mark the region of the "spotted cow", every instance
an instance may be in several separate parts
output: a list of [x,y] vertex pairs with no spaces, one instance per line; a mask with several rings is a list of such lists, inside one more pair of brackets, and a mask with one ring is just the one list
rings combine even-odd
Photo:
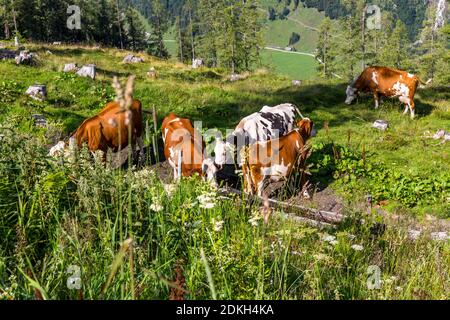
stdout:
[[350,104],[357,98],[359,93],[369,92],[373,94],[375,101],[375,108],[378,108],[380,103],[380,98],[385,97],[397,97],[400,101],[406,105],[404,114],[407,114],[409,110],[410,112],[412,120],[415,116],[415,108],[414,97],[417,89],[420,83],[425,84],[420,78],[407,72],[386,67],[373,66],[366,69],[352,84],[347,87],[346,96],[347,94],[346,104]]
[[[307,155],[309,151],[306,144],[312,133],[313,127],[313,123],[308,117],[298,122],[298,128],[293,130],[288,134],[278,139],[274,139],[263,142],[258,142],[243,149],[243,167],[244,185],[245,191],[249,194],[262,196],[269,196],[266,192],[268,186],[273,183],[284,183],[296,169],[302,171],[301,183],[302,189],[306,183],[306,176],[305,172]],[[305,195],[308,196],[306,191]]]

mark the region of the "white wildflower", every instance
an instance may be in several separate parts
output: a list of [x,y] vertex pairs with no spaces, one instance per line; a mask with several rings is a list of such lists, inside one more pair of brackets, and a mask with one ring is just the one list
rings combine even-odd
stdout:
[[431,236],[432,240],[439,241],[445,241],[450,239],[450,237],[447,232],[433,232],[435,233],[431,233]]
[[262,218],[260,214],[258,213],[260,212],[255,211],[252,215],[252,216],[248,221],[253,227],[257,227],[259,225],[259,221],[263,219]]
[[413,240],[417,240],[420,236],[422,232],[419,230],[408,230],[408,233],[409,239]]
[[150,205],[150,209],[155,212],[159,212],[163,210],[163,206],[162,206],[158,203],[153,203]]
[[177,186],[174,184],[163,184],[164,189],[167,194],[169,197],[173,195],[176,191]]
[[204,209],[213,209],[216,205],[215,194],[213,193],[207,193],[197,197],[197,199],[199,202],[200,207]]
[[330,241],[329,243],[334,246],[338,244],[338,241],[336,240],[332,240],[334,241]]
[[361,251],[365,248],[363,246],[355,244],[356,245],[352,245],[351,248],[356,251]]
[[331,243],[331,242],[336,241],[336,237],[331,235],[325,235],[322,239],[323,241]]
[[213,218],[211,222],[213,226],[213,230],[216,232],[220,232],[223,228],[224,221],[223,220],[219,221],[217,221]]

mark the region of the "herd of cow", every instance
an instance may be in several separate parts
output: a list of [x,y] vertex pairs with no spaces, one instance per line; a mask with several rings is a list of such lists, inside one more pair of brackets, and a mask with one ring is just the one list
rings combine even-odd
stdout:
[[[212,156],[207,155],[205,142],[202,136],[194,127],[191,121],[171,113],[164,120],[161,127],[165,156],[173,170],[173,176],[175,180],[196,174],[217,185],[217,176],[227,165],[231,165],[243,174],[244,189],[248,194],[264,196],[272,183],[284,183],[293,172],[304,172],[308,153],[307,140],[314,135],[313,122],[308,118],[303,117],[297,107],[291,104],[283,104],[272,107],[265,106],[259,111],[241,120],[233,132],[224,139],[216,139]],[[126,113],[118,102],[111,102],[97,115],[85,121],[70,137],[68,143],[61,141],[49,151],[51,156],[63,155],[70,145],[80,147],[85,143],[90,151],[102,150],[105,155],[109,149],[116,152],[130,145],[134,155],[138,144],[141,156],[143,156],[143,112],[141,102],[133,99]],[[415,114],[414,95],[420,83],[424,83],[416,76],[403,71],[383,67],[369,67],[347,89],[346,104],[351,104],[357,97],[359,93],[370,92],[374,95],[376,109],[382,97],[398,97],[400,101],[406,105],[405,113],[410,112],[413,119]],[[301,188],[306,185],[306,174],[301,174]],[[305,189],[304,196],[309,197]],[[295,120],[299,115],[302,120]]]

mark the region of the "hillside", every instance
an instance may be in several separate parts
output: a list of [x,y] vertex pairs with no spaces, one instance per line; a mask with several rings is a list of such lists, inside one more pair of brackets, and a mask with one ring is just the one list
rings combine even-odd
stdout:
[[[402,109],[397,101],[386,101],[379,110],[374,110],[372,98],[362,98],[352,106],[344,105],[346,82],[307,80],[299,87],[293,87],[289,78],[261,70],[247,75],[242,81],[230,82],[226,71],[206,68],[194,70],[185,65],[140,54],[146,61],[137,65],[121,63],[128,51],[70,46],[47,46],[28,44],[26,48],[39,55],[38,66],[16,66],[12,60],[0,61],[0,278],[0,299],[157,299],[248,299],[279,300],[312,299],[444,299],[450,297],[448,255],[450,243],[448,239],[450,210],[450,143],[442,144],[425,136],[449,125],[449,91],[434,86],[419,91],[416,100],[418,118],[414,121],[401,114]],[[325,210],[339,210],[347,219],[337,226],[306,224],[300,212],[288,212],[276,206],[266,226],[258,202],[246,202],[244,197],[225,196],[196,177],[183,179],[178,183],[170,182],[171,170],[166,164],[149,159],[143,168],[114,169],[101,161],[101,156],[82,150],[74,157],[54,159],[47,156],[49,147],[65,138],[87,118],[96,115],[115,95],[111,86],[112,76],[118,76],[123,82],[130,73],[137,75],[134,97],[141,100],[145,111],[157,108],[158,128],[153,128],[151,115],[145,115],[146,145],[151,147],[153,139],[160,140],[159,126],[169,111],[202,123],[202,130],[217,128],[223,131],[234,127],[243,118],[264,106],[289,102],[298,105],[302,113],[314,121],[318,134],[311,141],[312,153],[309,159],[313,200],[299,201],[296,190],[292,190],[292,202]],[[93,80],[61,72],[64,63],[97,64],[99,77]],[[48,99],[42,103],[24,95],[28,86],[37,83],[47,85]],[[374,290],[367,285],[367,272],[378,267],[379,279]],[[385,133],[370,127],[375,119],[389,120],[390,127]],[[39,128],[31,117],[36,114],[44,115],[47,124]],[[154,66],[159,74],[157,79],[148,78],[145,73]],[[373,197],[373,210],[367,213],[367,194]]]

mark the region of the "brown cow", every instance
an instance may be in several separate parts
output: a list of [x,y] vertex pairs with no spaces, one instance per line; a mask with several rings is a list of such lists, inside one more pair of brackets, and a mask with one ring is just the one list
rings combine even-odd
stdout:
[[[136,143],[139,145],[141,156],[143,156],[143,141],[142,106],[140,100],[133,100],[129,111],[123,111],[118,102],[110,102],[100,113],[93,117],[84,121],[81,125],[70,138],[70,141],[80,148],[83,144],[87,144],[88,149],[93,152],[99,150],[103,151],[106,157],[107,150],[111,148],[114,153],[126,148],[130,143],[134,154]],[[50,156],[58,155],[67,148],[67,144],[61,140],[57,145],[50,150]],[[129,134],[131,134],[131,140]]]
[[360,92],[370,92],[374,95],[375,103],[375,108],[379,108],[380,97],[398,97],[400,101],[407,105],[403,114],[407,114],[409,109],[411,113],[411,118],[413,119],[415,115],[415,108],[414,97],[420,82],[421,84],[427,84],[414,75],[400,70],[384,67],[374,66],[372,67],[368,67],[347,89],[346,93],[347,95],[346,104],[351,104],[357,97]]
[[177,180],[181,178],[181,176],[186,177],[192,176],[195,172],[202,176],[202,164],[204,157],[205,144],[200,133],[194,129],[192,122],[188,119],[181,118],[172,113],[164,119],[162,126],[162,133],[164,144],[164,150],[165,156],[172,168],[174,173],[174,179]]
[[253,195],[257,194],[262,197],[266,195],[265,192],[267,186],[271,183],[277,183],[287,179],[293,173],[294,169],[298,168],[303,171],[301,185],[303,188],[306,183],[306,177],[304,173],[307,155],[309,151],[306,147],[306,142],[311,136],[313,128],[313,123],[310,119],[306,118],[298,122],[298,127],[285,136],[278,139],[270,140],[266,142],[259,142],[248,147],[244,153],[243,157],[244,161],[243,167],[244,185],[246,192]]

